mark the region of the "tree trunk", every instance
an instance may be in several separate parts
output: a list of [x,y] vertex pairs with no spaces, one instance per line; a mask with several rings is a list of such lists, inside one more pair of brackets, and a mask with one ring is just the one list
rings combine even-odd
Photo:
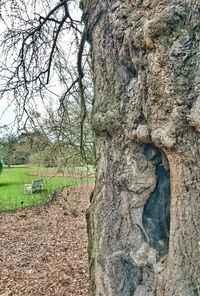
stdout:
[[95,87],[95,97],[93,114],[93,127],[96,134],[97,160],[96,184],[90,208],[87,214],[89,241],[90,281],[90,295],[103,296],[144,296],[148,295],[167,296],[193,296],[200,295],[200,196],[200,59],[200,5],[197,0],[123,0],[119,1],[105,0],[85,0],[83,14],[88,32],[88,37],[92,47]]

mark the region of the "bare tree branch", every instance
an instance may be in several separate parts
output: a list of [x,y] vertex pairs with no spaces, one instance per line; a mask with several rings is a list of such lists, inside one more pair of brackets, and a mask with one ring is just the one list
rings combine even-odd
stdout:
[[[42,130],[42,119],[34,114],[37,114],[37,105],[36,101],[41,100],[44,107],[47,97],[59,98],[57,107],[60,118],[55,120],[57,123],[54,125],[51,121],[51,126],[56,126],[58,130],[57,137],[65,137],[67,142],[72,146],[79,147],[83,158],[85,158],[84,148],[91,145],[89,139],[84,133],[85,127],[88,131],[89,121],[89,115],[87,119],[87,106],[93,100],[86,98],[90,96],[89,84],[84,76],[87,70],[89,63],[88,55],[85,50],[87,30],[82,30],[81,21],[73,17],[70,8],[72,1],[64,0],[58,2],[53,6],[52,2],[48,0],[41,2],[40,10],[36,10],[38,3],[36,0],[30,0],[31,6],[30,12],[24,0],[9,0],[3,3],[7,16],[2,16],[6,31],[1,42],[6,62],[0,64],[0,77],[3,75],[4,79],[0,87],[0,94],[1,98],[12,95],[18,111],[17,122],[22,125],[24,130],[30,124],[35,124]],[[61,86],[65,88],[59,95],[52,87],[54,79],[59,80]],[[72,124],[75,120],[80,128],[79,132],[75,131]],[[9,2],[13,8],[13,14],[8,10]],[[71,42],[66,33],[73,37]],[[74,61],[75,57],[75,51],[77,56],[77,62]],[[67,128],[67,132],[62,131]],[[49,11],[45,12],[47,7]],[[74,137],[70,136],[75,133]]]

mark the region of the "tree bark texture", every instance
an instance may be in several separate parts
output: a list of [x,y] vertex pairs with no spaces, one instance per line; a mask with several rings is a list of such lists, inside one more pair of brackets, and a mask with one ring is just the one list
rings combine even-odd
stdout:
[[98,0],[85,0],[83,14],[88,33],[88,38],[92,48],[95,88],[95,96],[93,114],[93,128],[96,134],[97,152],[97,161],[96,184],[90,208],[87,214],[89,239],[90,283],[90,296],[105,296],[193,296],[200,295],[200,4],[198,0]]

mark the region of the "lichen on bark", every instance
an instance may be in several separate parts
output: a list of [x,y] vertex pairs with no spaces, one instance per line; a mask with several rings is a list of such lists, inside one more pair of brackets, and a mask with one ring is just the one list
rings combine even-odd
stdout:
[[[84,0],[83,4],[85,22],[87,27],[93,55],[95,93],[93,125],[96,135],[97,161],[96,184],[94,194],[88,214],[89,227],[91,284],[90,295],[102,296],[175,296],[193,296],[200,295],[200,264],[198,260],[199,254],[200,228],[199,223],[200,205],[199,201],[200,163],[199,118],[200,66],[199,60],[200,50],[200,3],[194,0],[136,0],[106,1]],[[163,173],[170,170],[170,223],[169,246],[160,251],[152,241],[150,232],[145,228],[144,209],[157,186],[157,165],[145,157],[144,150],[147,145],[153,145],[161,152]]]

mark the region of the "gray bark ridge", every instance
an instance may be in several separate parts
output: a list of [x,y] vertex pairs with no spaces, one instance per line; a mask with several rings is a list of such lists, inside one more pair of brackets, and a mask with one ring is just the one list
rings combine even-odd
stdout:
[[[176,0],[136,0],[106,1],[84,0],[84,15],[92,48],[95,86],[95,100],[93,108],[93,128],[96,134],[97,154],[98,161],[94,194],[87,216],[88,224],[90,268],[90,295],[103,296],[195,296],[200,295],[200,256],[200,228],[199,219],[200,209],[199,196],[200,182],[200,65],[199,61],[200,49],[200,4],[194,0],[180,1]],[[149,144],[161,153],[160,168],[153,160],[146,157],[144,150]],[[164,200],[163,220],[157,216],[158,211],[152,209],[152,203],[157,207],[159,199]],[[158,180],[159,168],[165,176],[162,182]],[[165,187],[156,194],[159,182]],[[150,228],[148,218],[154,221]],[[153,194],[158,197],[151,202]],[[170,213],[170,230],[168,234]],[[160,196],[165,192],[165,197]],[[159,223],[166,226],[158,226]]]

